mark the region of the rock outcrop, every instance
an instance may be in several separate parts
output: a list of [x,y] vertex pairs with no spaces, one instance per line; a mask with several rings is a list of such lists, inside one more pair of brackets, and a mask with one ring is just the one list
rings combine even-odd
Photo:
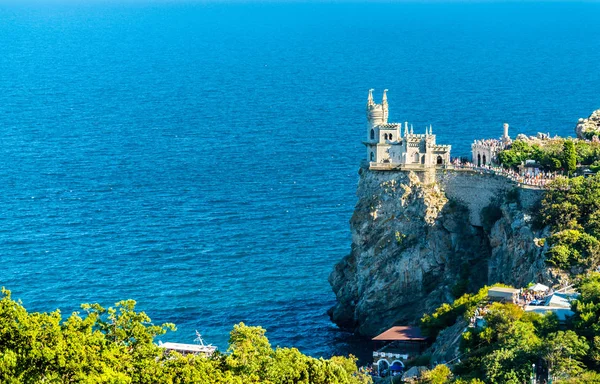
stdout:
[[577,125],[575,129],[577,137],[581,139],[589,139],[595,136],[600,136],[600,109],[596,110],[586,119],[580,118]]
[[525,190],[521,193],[502,177],[453,171],[431,170],[430,174],[396,171],[372,171],[361,167],[357,192],[358,202],[351,220],[352,242],[351,252],[336,265],[329,279],[338,302],[329,312],[331,319],[341,327],[366,336],[372,336],[392,325],[417,323],[424,313],[430,312],[444,302],[449,302],[466,290],[475,290],[486,284],[500,282],[520,286],[532,281],[548,281],[551,277],[544,263],[544,248],[536,244],[536,239],[544,237],[544,232],[533,230],[527,209],[532,209],[541,195],[540,191]]

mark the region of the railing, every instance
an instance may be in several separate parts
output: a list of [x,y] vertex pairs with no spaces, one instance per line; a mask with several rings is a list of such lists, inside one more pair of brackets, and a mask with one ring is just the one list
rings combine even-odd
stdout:
[[482,167],[466,166],[462,165],[458,166],[450,164],[451,165],[434,165],[432,166],[420,164],[408,164],[386,163],[368,162],[369,169],[374,170],[423,171],[427,169],[441,169],[457,171],[492,175],[507,178],[520,188],[541,190],[546,189],[546,184],[555,179],[539,179],[533,178],[529,179],[525,177],[511,173],[505,170],[498,170]]
[[368,162],[370,170],[416,170],[421,171],[426,169],[435,168],[442,168],[444,165],[431,166],[427,166],[423,164],[406,164],[390,163],[386,163]]
[[407,360],[409,356],[408,354],[391,353],[387,352],[373,352],[373,356],[374,358],[378,357],[385,358],[391,358]]

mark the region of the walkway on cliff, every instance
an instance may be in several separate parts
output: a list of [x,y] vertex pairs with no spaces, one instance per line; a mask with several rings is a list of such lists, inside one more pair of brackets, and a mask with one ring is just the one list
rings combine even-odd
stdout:
[[445,165],[439,165],[433,168],[420,164],[407,164],[379,163],[369,162],[369,169],[379,171],[397,170],[400,171],[425,171],[429,169],[449,170],[482,174],[486,174],[498,176],[506,178],[513,182],[517,187],[527,189],[534,189],[541,190],[546,189],[548,184],[561,175],[554,173],[550,173],[540,172],[536,175],[530,174],[522,175],[514,171],[505,169],[501,167],[481,166],[479,167],[471,163],[457,163]]

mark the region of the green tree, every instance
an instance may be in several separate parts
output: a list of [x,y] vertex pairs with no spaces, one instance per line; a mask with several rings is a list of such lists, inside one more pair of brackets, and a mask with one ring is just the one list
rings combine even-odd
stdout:
[[574,144],[572,140],[566,140],[564,143],[564,151],[563,149],[564,158],[563,163],[568,174],[571,175],[575,172],[577,165],[577,155]]
[[430,384],[444,384],[449,383],[452,375],[450,368],[444,364],[440,364],[431,370],[427,371],[423,373],[423,382]]
[[365,384],[371,382],[370,377],[358,372],[355,358],[335,357],[328,359],[316,359],[302,354],[296,349],[272,349],[263,329],[259,327],[248,327],[243,324],[236,325],[230,335],[230,355],[226,356],[218,353],[209,358],[202,356],[183,356],[175,352],[167,352],[154,343],[154,338],[174,328],[173,324],[154,325],[146,314],[135,310],[135,302],[130,300],[120,302],[114,307],[104,308],[97,304],[83,305],[85,314],[74,313],[63,322],[60,311],[48,313],[28,313],[21,303],[12,300],[9,291],[3,289],[0,301],[0,383],[104,383],[167,384],[201,383],[205,384],[288,383],[324,384],[328,383],[349,384]]
[[565,377],[575,375],[583,371],[583,364],[579,359],[586,355],[590,348],[585,339],[570,330],[565,331],[560,331],[550,334],[545,340],[543,350],[543,354],[548,363],[553,375],[557,377]]

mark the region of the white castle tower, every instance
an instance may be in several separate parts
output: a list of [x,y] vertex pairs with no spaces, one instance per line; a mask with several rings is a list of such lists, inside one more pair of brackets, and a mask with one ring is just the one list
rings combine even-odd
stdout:
[[497,162],[497,157],[498,153],[507,148],[512,142],[512,141],[509,135],[509,123],[503,123],[503,136],[499,139],[492,139],[476,140],[473,142],[471,147],[472,151],[472,163],[479,167],[484,166],[495,165]]
[[404,133],[401,135],[402,123],[388,123],[389,111],[387,97],[387,89],[383,91],[382,104],[374,103],[373,94],[373,89],[369,90],[366,109],[367,119],[367,139],[364,143],[367,148],[367,158],[373,168],[379,169],[410,165],[414,168],[422,168],[445,165],[450,163],[450,153],[451,147],[447,145],[436,145],[436,137],[432,131],[432,126],[425,127],[425,134],[415,134],[412,125],[409,132],[408,122],[404,122]]

